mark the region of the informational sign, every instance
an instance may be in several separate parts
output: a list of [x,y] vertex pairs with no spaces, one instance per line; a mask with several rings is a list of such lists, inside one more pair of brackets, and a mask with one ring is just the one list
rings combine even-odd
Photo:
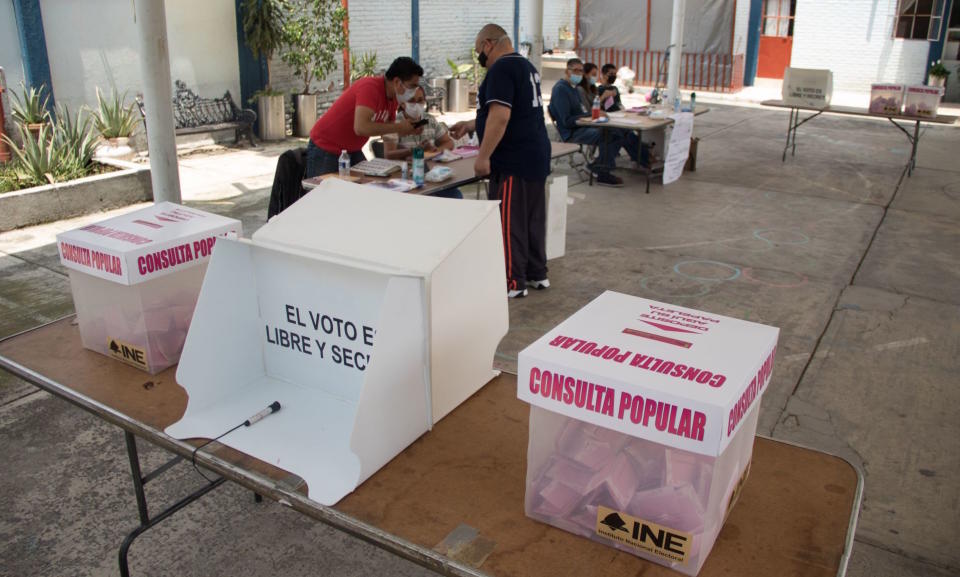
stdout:
[[220,241],[211,260],[176,378],[190,396],[184,417],[165,431],[176,438],[214,438],[277,401],[281,409],[251,427],[242,427],[222,438],[221,442],[304,478],[310,498],[329,506],[337,502],[492,378],[493,355],[508,326],[499,213],[495,202],[473,201],[450,203],[329,179],[256,232],[251,241]]
[[784,103],[789,105],[813,108],[824,108],[830,105],[832,97],[832,71],[824,69],[806,69],[789,67],[785,69],[781,95]]
[[690,144],[693,132],[694,112],[682,112],[670,115],[674,122],[668,144],[663,174],[663,184],[667,185],[679,179],[682,174],[690,152]]
[[217,238],[228,236],[236,239],[241,232],[240,221],[168,202],[161,202],[148,207],[57,235],[57,242],[62,264],[66,267],[124,285],[136,284],[206,262],[209,258]]

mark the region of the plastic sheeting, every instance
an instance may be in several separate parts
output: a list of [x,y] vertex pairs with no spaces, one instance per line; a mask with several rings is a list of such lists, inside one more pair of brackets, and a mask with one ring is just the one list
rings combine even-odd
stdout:
[[[604,47],[637,50],[664,51],[669,46],[672,20],[672,0],[652,0],[648,16],[647,4],[641,0],[580,0],[580,47]],[[734,20],[735,0],[687,0],[684,28],[684,40],[683,53],[697,53],[730,54]],[[745,46],[733,47],[734,54],[745,51]],[[649,45],[647,35],[648,17],[650,34]]]

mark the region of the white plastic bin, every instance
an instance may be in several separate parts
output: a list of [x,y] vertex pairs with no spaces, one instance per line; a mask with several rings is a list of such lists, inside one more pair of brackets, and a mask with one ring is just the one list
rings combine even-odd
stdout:
[[203,280],[206,266],[217,238],[225,236],[237,237],[241,232],[241,221],[170,203],[159,203],[149,207],[63,233],[56,237],[62,264],[69,269],[72,292],[82,340],[85,347],[154,374],[178,362]]
[[875,114],[897,115],[901,114],[903,103],[904,85],[894,84],[873,84],[871,87],[871,98],[869,112]]
[[518,361],[518,398],[531,403],[525,505],[527,516],[693,576],[700,571],[748,473],[762,394],[771,377],[779,330],[771,327],[607,291],[521,352]]
[[906,90],[903,115],[923,118],[936,118],[939,105],[943,92],[943,87],[919,86],[909,86]]

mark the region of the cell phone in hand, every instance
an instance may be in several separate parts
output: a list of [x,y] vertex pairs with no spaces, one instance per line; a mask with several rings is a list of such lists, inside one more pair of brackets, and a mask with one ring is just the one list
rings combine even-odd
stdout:
[[413,127],[418,128],[427,124],[429,120],[425,119],[421,119],[417,121],[412,123]]

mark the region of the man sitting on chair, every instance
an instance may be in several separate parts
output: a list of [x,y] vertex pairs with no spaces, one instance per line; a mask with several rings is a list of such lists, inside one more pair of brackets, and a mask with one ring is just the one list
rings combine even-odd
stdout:
[[580,59],[574,58],[567,61],[566,79],[557,82],[553,87],[549,111],[556,124],[563,141],[599,146],[599,155],[591,169],[595,176],[597,183],[604,186],[619,187],[623,186],[623,180],[609,172],[615,165],[620,148],[624,147],[633,161],[637,162],[639,150],[635,141],[628,141],[626,135],[629,131],[618,129],[608,129],[608,136],[604,139],[603,129],[591,126],[577,126],[577,120],[591,117],[590,110],[585,107],[576,89],[583,77],[584,71],[583,63]]

